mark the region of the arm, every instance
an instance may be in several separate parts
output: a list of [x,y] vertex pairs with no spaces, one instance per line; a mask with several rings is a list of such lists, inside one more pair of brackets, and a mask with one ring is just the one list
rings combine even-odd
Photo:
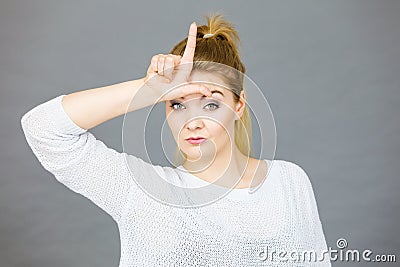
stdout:
[[82,91],[66,95],[62,102],[65,111],[76,125],[84,129],[89,129],[117,116],[163,101],[177,98],[194,93],[202,93],[211,97],[211,91],[206,87],[196,84],[188,85],[184,87],[180,86],[188,81],[193,65],[193,60],[195,51],[197,27],[194,22],[190,26],[187,42],[183,56],[174,55],[170,54],[166,55],[159,54],[153,57],[149,66],[145,77],[137,80],[129,81],[108,86]]
[[[121,217],[122,213],[127,202],[127,198],[139,175],[144,172],[151,173],[154,169],[153,165],[135,156],[117,152],[113,149],[106,146],[102,141],[98,139],[87,130],[119,115],[136,110],[161,101],[155,90],[144,84],[144,78],[112,85],[59,96],[37,106],[26,113],[21,119],[22,128],[27,141],[32,150],[44,168],[53,174],[56,179],[72,190],[88,198],[118,221]],[[187,93],[197,93],[200,89],[195,87],[191,90],[187,89]]]
[[[75,93],[69,95],[61,95],[35,107],[22,116],[21,125],[27,141],[32,150],[44,168],[53,174],[57,180],[72,190],[86,197],[113,217],[116,222],[120,219],[127,200],[128,194],[135,183],[127,166],[125,157],[129,157],[131,168],[142,168],[150,164],[134,156],[118,152],[108,147],[87,130],[106,120],[119,115],[129,103],[129,99],[139,88],[142,80],[138,80]],[[142,106],[151,102],[142,101]],[[66,98],[66,107],[62,106]],[[142,97],[147,94],[143,93]]]
[[96,126],[104,122],[124,114],[156,103],[160,101],[156,93],[151,88],[146,86],[143,78],[135,80],[128,81],[107,86],[76,92],[65,96],[62,101],[63,108],[73,122],[81,128],[87,130]]
[[[131,175],[138,177],[153,170],[155,166],[137,157],[118,152],[108,147],[87,130],[118,116],[165,100],[182,97],[188,94],[201,92],[211,96],[210,90],[197,85],[182,87],[171,92],[167,92],[175,83],[183,83],[189,75],[191,63],[193,59],[196,40],[196,25],[192,24],[189,31],[188,44],[182,57],[171,55],[166,56],[160,55],[154,56],[145,78],[87,90],[59,96],[31,109],[21,119],[21,124],[27,141],[32,150],[44,168],[49,171],[62,183],[72,190],[85,196],[112,216],[116,221],[120,219],[126,205],[131,188],[135,185]],[[172,80],[172,71],[176,66],[178,70]],[[159,73],[158,69],[163,69],[169,79],[164,78],[163,72]]]

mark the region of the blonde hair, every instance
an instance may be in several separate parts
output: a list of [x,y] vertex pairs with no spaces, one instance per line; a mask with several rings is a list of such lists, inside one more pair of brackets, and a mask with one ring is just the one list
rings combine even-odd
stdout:
[[[243,84],[245,71],[245,67],[240,59],[237,45],[241,43],[238,34],[233,25],[224,18],[222,14],[206,15],[207,25],[197,26],[197,34],[196,47],[193,62],[193,70],[208,72],[218,75],[223,81],[233,92],[235,104],[239,101],[241,92],[244,88]],[[252,156],[252,152],[251,143],[252,131],[250,114],[246,103],[242,117],[235,121],[234,140],[236,145],[240,152],[247,156]],[[173,47],[169,53],[176,55],[183,55],[187,41],[187,37]],[[174,165],[183,164],[178,162],[179,152],[181,152],[186,159],[186,154],[177,147]],[[203,38],[204,34],[213,34],[211,37]],[[221,68],[221,64],[229,66]],[[212,62],[221,63],[216,64]]]

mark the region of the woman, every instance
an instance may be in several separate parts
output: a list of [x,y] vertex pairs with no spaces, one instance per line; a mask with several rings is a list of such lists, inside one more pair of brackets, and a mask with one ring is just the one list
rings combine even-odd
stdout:
[[[56,97],[28,111],[20,120],[28,143],[43,167],[54,175],[56,179],[72,190],[86,197],[109,214],[118,224],[121,242],[120,266],[270,266],[272,262],[276,266],[292,266],[298,264],[301,259],[294,257],[293,250],[299,258],[303,250],[313,250],[319,258],[327,247],[315,199],[310,181],[303,169],[294,163],[282,160],[261,160],[251,157],[250,141],[251,129],[243,84],[244,66],[240,60],[236,44],[239,39],[234,27],[219,14],[207,18],[208,25],[198,26],[191,24],[188,36],[174,47],[167,56],[162,54],[154,56],[144,78]],[[155,166],[133,155],[118,152],[108,147],[88,130],[117,116],[160,102],[166,103],[166,119],[184,160],[178,168]],[[208,205],[198,206],[168,205],[152,197],[177,196],[178,191],[172,190],[174,184],[184,189],[200,185],[226,190],[228,194]],[[329,256],[325,253],[323,262],[302,262],[308,266],[330,266]],[[194,204],[194,196],[183,190],[178,199]],[[206,200],[207,192],[203,192],[197,200]],[[256,193],[248,194],[248,189],[256,187]],[[161,184],[161,176],[168,184]],[[227,67],[232,71],[220,71]]]

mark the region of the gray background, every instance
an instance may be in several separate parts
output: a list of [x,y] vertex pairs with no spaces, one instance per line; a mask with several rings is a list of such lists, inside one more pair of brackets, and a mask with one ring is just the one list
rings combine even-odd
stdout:
[[[0,42],[1,128],[0,149],[1,153],[0,206],[0,266],[118,266],[120,251],[118,229],[112,218],[83,197],[67,189],[42,168],[25,141],[20,124],[22,115],[35,106],[56,96],[143,77],[153,54],[167,52],[177,42],[186,37],[188,25],[193,21],[204,25],[204,14],[214,11],[221,11],[236,25],[242,40],[242,55],[248,74],[264,92],[273,111],[277,129],[277,145],[276,158],[295,162],[306,170],[312,182],[328,244],[334,249],[338,238],[346,238],[350,249],[370,249],[376,254],[396,254],[399,258],[400,236],[398,229],[400,180],[399,106],[400,100],[400,0],[358,1],[214,1],[153,1],[137,3],[130,1],[0,1]],[[121,126],[123,117],[119,117],[94,128],[92,132],[109,146],[121,151]],[[357,264],[338,262],[334,266],[355,265],[364,266],[365,262]]]

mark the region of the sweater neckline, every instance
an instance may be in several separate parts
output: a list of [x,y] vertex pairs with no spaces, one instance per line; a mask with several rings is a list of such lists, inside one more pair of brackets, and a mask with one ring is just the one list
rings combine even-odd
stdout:
[[[272,162],[271,160],[263,159],[267,165],[267,174],[263,179],[261,183],[254,187],[236,188],[229,189],[229,188],[215,184],[212,184],[216,187],[227,192],[223,197],[225,198],[244,201],[247,200],[253,200],[263,194],[260,192],[268,188],[270,183],[271,183],[271,179],[272,175],[270,174],[271,170]],[[186,176],[187,180],[185,181],[191,186],[198,187],[210,185],[211,183],[204,180],[192,174],[185,168],[181,164],[175,168],[177,169]]]

